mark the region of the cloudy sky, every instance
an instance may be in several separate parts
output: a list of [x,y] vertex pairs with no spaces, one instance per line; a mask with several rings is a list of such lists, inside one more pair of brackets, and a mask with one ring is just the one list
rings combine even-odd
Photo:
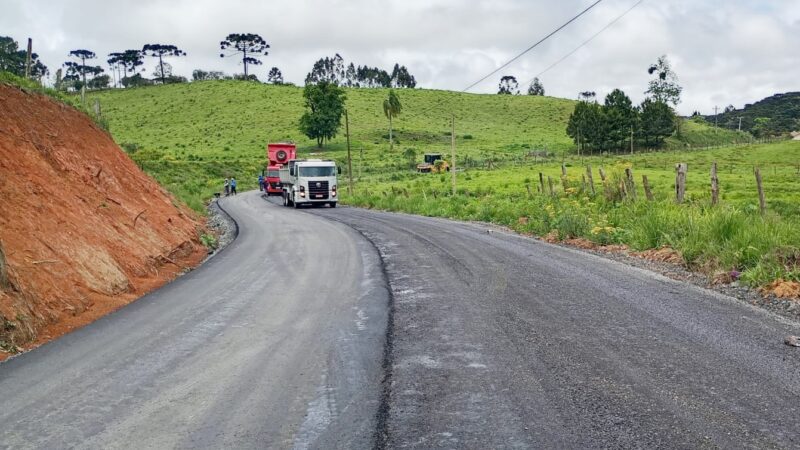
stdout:
[[[407,66],[423,88],[462,90],[541,38],[591,4],[593,0],[293,0],[1,0],[0,35],[10,35],[22,44],[30,36],[43,62],[53,70],[64,62],[70,49],[87,48],[104,57],[111,52],[140,47],[146,43],[173,43],[187,52],[188,57],[171,60],[176,73],[190,78],[192,69],[221,70],[230,73],[243,71],[234,58],[220,59],[218,44],[228,33],[259,33],[273,48],[255,72],[262,80],[272,65],[280,68],[286,80],[300,84],[316,59],[339,52],[347,61],[390,69],[396,61]],[[548,95],[575,99],[579,91],[592,90],[603,96],[617,86],[640,102],[649,77],[645,69],[660,55],[668,54],[685,92],[678,111],[686,115],[697,109],[706,114],[729,103],[739,107],[774,93],[800,90],[800,0],[645,0],[621,20],[541,77]],[[515,75],[522,85],[578,46],[633,5],[638,0],[604,0],[594,9],[492,78],[473,88],[472,92],[495,93],[500,75]],[[152,74],[154,62],[146,62],[147,76]]]

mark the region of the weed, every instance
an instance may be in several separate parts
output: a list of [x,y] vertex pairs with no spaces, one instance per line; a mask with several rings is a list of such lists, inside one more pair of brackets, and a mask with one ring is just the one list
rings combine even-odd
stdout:
[[211,250],[214,250],[218,248],[218,241],[215,236],[206,233],[200,234],[200,240],[202,244]]

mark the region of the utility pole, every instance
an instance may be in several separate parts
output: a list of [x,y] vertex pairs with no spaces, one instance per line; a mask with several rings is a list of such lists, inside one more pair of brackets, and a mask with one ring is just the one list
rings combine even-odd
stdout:
[[[714,109],[715,115],[715,128],[718,128],[718,106],[715,105]],[[716,130],[715,131],[716,133]]]
[[346,130],[347,146],[348,168],[348,174],[349,180],[348,189],[348,193],[351,197],[353,193],[353,182],[352,171],[351,152],[350,137],[349,128],[349,121],[348,112],[345,108]]
[[744,117],[740,116],[739,118],[738,131],[741,131],[742,118]]
[[29,79],[31,75],[32,57],[32,39],[28,37],[27,49],[25,75],[25,79]]
[[455,196],[456,194],[456,153],[455,122],[455,118],[452,114],[451,121],[451,162],[450,167],[452,183],[452,195]]
[[631,155],[635,154],[634,153],[634,132],[633,125],[631,125]]

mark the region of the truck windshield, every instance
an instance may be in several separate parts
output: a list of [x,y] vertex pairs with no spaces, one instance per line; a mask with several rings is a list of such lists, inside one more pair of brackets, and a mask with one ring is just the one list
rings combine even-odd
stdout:
[[336,175],[336,170],[334,166],[301,166],[299,169],[299,176],[306,177],[327,177]]
[[267,174],[267,177],[279,177],[279,171],[277,170],[269,170]]

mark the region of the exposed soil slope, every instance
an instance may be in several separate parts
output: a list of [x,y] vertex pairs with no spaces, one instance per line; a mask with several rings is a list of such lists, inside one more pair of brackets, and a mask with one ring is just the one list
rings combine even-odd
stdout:
[[[0,344],[5,351],[45,341],[106,314],[173,278],[181,271],[200,262],[206,253],[198,238],[201,222],[193,212],[176,204],[172,197],[151,178],[143,173],[113,141],[110,136],[84,114],[42,95],[28,93],[10,85],[0,84]],[[6,355],[0,350],[0,360]]]

